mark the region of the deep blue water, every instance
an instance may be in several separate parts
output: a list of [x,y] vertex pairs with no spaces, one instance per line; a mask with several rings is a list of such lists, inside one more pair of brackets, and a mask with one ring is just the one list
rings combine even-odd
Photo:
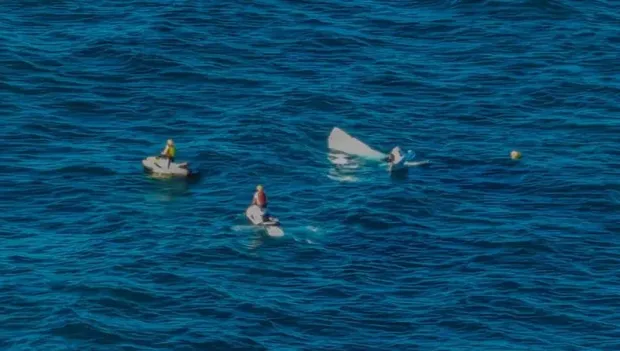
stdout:
[[[620,66],[620,2],[608,0],[370,1],[41,1],[14,0],[0,2],[0,107],[2,148],[0,174],[0,350],[498,350],[620,350]],[[391,177],[382,164],[362,161],[358,170],[339,170],[328,161],[327,136],[336,125],[383,152],[398,144],[429,164],[411,168],[405,177]],[[196,181],[157,179],[142,172],[141,159],[160,152],[169,137],[177,142],[178,156],[203,172]],[[243,214],[257,183],[265,184],[272,212],[284,223],[285,237],[272,239],[250,228]],[[524,153],[518,162],[508,158],[514,148]]]

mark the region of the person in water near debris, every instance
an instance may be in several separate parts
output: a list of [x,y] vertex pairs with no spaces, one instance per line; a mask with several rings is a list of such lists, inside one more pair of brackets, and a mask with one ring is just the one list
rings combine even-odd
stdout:
[[389,163],[394,164],[399,162],[403,156],[402,155],[401,149],[397,146],[395,147],[394,147],[390,153],[386,158],[385,161]]
[[259,185],[256,187],[256,191],[253,197],[252,204],[250,205],[254,205],[258,206],[262,213],[264,221],[265,220],[267,220],[266,207],[267,209],[267,197],[264,191],[263,185]]
[[161,157],[168,159],[168,167],[170,167],[170,162],[174,162],[174,158],[176,153],[176,148],[174,143],[172,139],[168,139],[167,142],[165,149],[162,152],[160,156]]

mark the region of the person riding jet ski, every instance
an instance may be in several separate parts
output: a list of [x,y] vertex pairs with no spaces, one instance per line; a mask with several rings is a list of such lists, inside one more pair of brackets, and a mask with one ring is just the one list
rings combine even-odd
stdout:
[[160,157],[168,159],[168,169],[170,166],[170,162],[174,162],[174,158],[176,154],[176,148],[174,143],[172,139],[168,139],[165,147],[160,156]]
[[268,217],[269,217],[266,212],[267,204],[267,198],[266,194],[262,185],[259,185],[256,187],[256,191],[253,197],[252,201],[251,206],[254,205],[258,207],[261,211],[261,213],[263,217],[263,221],[268,221]]

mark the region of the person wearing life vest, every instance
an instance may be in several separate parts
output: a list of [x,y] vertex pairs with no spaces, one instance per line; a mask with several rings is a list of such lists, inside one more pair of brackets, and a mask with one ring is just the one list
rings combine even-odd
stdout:
[[254,205],[258,206],[261,211],[264,218],[267,217],[266,211],[267,205],[267,197],[264,191],[263,185],[259,185],[256,187],[256,191],[253,197],[252,204],[250,205]]
[[252,205],[257,205],[261,210],[265,210],[267,206],[267,197],[264,191],[263,185],[259,185],[256,187],[256,191],[253,198]]
[[160,157],[162,157],[168,159],[168,167],[170,167],[170,162],[174,162],[174,158],[176,153],[176,148],[174,143],[172,139],[168,139],[165,148],[162,152]]

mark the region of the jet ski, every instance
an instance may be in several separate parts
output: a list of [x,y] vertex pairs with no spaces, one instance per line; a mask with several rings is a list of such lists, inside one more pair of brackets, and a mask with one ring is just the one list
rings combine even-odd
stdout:
[[187,177],[197,175],[197,172],[189,168],[189,166],[187,162],[180,163],[170,162],[167,158],[158,156],[150,156],[141,161],[145,169],[146,170],[152,173],[162,175],[169,175],[174,176]]
[[269,215],[265,215],[261,209],[255,205],[251,205],[246,211],[246,216],[250,222],[254,225],[264,228],[269,236],[275,237],[279,237],[285,235],[281,227],[278,219]]

